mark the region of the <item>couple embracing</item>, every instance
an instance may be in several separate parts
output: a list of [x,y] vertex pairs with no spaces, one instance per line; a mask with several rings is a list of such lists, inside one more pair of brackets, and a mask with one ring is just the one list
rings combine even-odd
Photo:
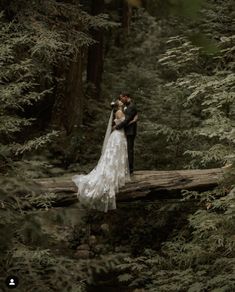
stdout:
[[109,210],[116,209],[116,199],[115,194],[119,191],[120,187],[124,186],[126,182],[130,181],[130,177],[133,172],[134,152],[134,142],[136,134],[138,117],[136,107],[129,94],[123,93],[116,101],[112,103],[113,109],[112,109],[103,144],[101,156],[95,168],[91,172],[86,175],[76,175],[71,178],[78,188],[78,199],[82,205],[90,209],[95,209],[106,212]]

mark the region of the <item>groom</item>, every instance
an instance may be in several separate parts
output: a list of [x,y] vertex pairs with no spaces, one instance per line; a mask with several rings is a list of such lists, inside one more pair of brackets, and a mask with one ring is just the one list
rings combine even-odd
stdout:
[[128,159],[129,163],[130,174],[133,174],[134,152],[134,141],[136,136],[137,128],[137,124],[138,123],[134,122],[129,125],[130,120],[131,122],[137,113],[137,109],[131,98],[129,94],[123,92],[120,96],[120,100],[124,103],[125,107],[124,106],[125,120],[115,127],[118,130],[124,128],[127,140]]

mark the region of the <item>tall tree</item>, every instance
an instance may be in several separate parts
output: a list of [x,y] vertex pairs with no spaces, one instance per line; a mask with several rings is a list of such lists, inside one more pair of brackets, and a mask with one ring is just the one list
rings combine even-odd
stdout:
[[[87,82],[91,84],[93,90],[91,90],[92,94],[93,95],[97,98],[99,99],[100,98],[101,88],[102,74],[103,70],[103,51],[104,37],[104,33],[102,28],[91,28],[90,33],[95,42],[93,45],[89,47],[88,51],[87,70]],[[91,14],[94,16],[104,12],[104,0],[98,0],[94,1],[91,1]]]
[[70,62],[66,69],[63,63],[57,68],[55,68],[55,72],[58,82],[55,91],[56,98],[54,104],[52,114],[52,119],[51,121],[54,127],[65,130],[67,135],[71,133],[75,127],[79,126],[82,122],[83,114],[83,80],[82,82],[83,65],[82,58],[83,50],[81,47]]

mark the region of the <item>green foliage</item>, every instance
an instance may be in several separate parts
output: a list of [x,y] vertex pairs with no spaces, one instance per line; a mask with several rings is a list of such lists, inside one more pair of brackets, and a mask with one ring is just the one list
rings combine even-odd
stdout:
[[165,18],[171,16],[171,15],[190,19],[198,18],[199,16],[200,10],[205,6],[206,2],[207,1],[201,0],[194,0],[190,1],[186,0],[174,0],[170,1],[152,0],[148,0],[147,2],[146,0],[146,5],[148,12],[152,15]]
[[[234,265],[235,244],[234,229],[235,216],[234,181],[234,49],[234,37],[232,1],[160,1],[148,1],[149,6],[160,8],[155,18],[142,9],[133,11],[132,24],[129,35],[123,36],[118,47],[111,35],[105,35],[107,50],[103,82],[103,101],[98,101],[89,96],[85,96],[84,105],[85,122],[73,139],[67,154],[76,153],[79,164],[69,169],[89,171],[98,160],[109,113],[109,102],[123,91],[129,91],[136,102],[139,110],[139,132],[136,142],[136,169],[155,169],[216,167],[228,162],[233,163],[225,175],[226,179],[220,188],[204,193],[184,191],[182,202],[143,202],[131,203],[106,216],[93,212],[80,219],[81,210],[76,208],[67,212],[60,210],[55,215],[51,209],[55,197],[53,193],[37,194],[29,183],[29,179],[60,173],[64,171],[53,167],[61,158],[59,151],[53,157],[48,145],[56,144],[63,148],[62,134],[39,125],[41,110],[45,104],[49,107],[66,91],[66,75],[81,49],[95,43],[88,35],[89,28],[107,28],[117,26],[105,15],[90,16],[74,1],[2,1],[0,7],[5,11],[1,13],[0,84],[0,152],[1,191],[0,196],[0,265],[1,281],[11,272],[20,277],[22,291],[84,291],[101,283],[103,278],[115,283],[116,287],[142,288],[146,291],[231,291],[235,290]],[[96,226],[93,230],[102,246],[93,246],[91,259],[77,259],[75,251],[78,245],[88,243],[92,224]],[[97,227],[102,220],[109,224],[110,230],[101,232]],[[50,161],[46,161],[44,154],[38,152],[45,148]],[[169,17],[167,22],[160,13],[165,12]],[[187,18],[178,18],[179,13]]]
[[45,152],[54,143],[58,143],[60,137],[58,132],[48,127],[41,126],[43,107],[51,107],[52,101],[58,98],[55,94],[55,89],[60,86],[65,86],[66,77],[57,78],[56,71],[63,67],[64,72],[70,68],[71,62],[75,59],[82,48],[94,43],[88,34],[89,29],[95,27],[105,28],[116,25],[109,21],[107,15],[100,15],[93,17],[81,10],[79,4],[72,1],[1,1],[0,6],[1,13],[0,22],[0,39],[1,43],[0,54],[0,99],[1,103],[0,114],[0,170],[1,176],[0,207],[0,217],[1,221],[0,232],[0,267],[1,279],[0,290],[5,290],[5,280],[6,276],[13,273],[19,277],[21,291],[85,291],[88,274],[86,261],[80,264],[69,256],[57,255],[54,250],[55,245],[54,241],[56,236],[51,234],[46,229],[51,223],[45,220],[44,225],[36,214],[35,208],[42,208],[41,217],[51,207],[54,199],[54,194],[49,193],[40,195],[34,192],[35,186],[29,182],[33,178],[48,175],[52,175],[59,172],[43,156],[42,150],[46,148]]
[[[182,158],[184,151],[190,143],[192,125],[196,123],[197,119],[192,113],[190,109],[186,107],[185,97],[180,90],[176,90],[168,89],[165,85],[166,81],[175,77],[175,72],[169,70],[165,65],[161,65],[162,58],[165,59],[165,55],[157,57],[162,51],[166,43],[172,40],[167,38],[173,33],[170,26],[140,10],[136,13],[132,29],[129,35],[125,40],[125,44],[120,53],[120,49],[114,47],[110,53],[109,57],[106,62],[105,87],[105,91],[115,93],[115,95],[122,91],[129,91],[137,104],[139,108],[139,127],[136,145],[136,168],[143,169],[160,168],[180,168],[183,163]],[[195,62],[189,61],[188,56],[182,59],[185,60],[185,70],[190,70]],[[182,43],[182,49],[185,53],[189,51],[187,46]],[[192,59],[195,55],[194,48],[190,54]],[[183,64],[176,64],[180,67],[175,71],[181,70]],[[181,59],[181,47],[178,54]],[[162,156],[162,149],[166,150]],[[115,69],[115,74],[111,71]]]
[[[57,89],[66,87],[66,73],[82,48],[84,48],[94,43],[94,42],[88,34],[90,28],[98,27],[101,28],[116,26],[114,22],[109,21],[108,15],[104,14],[98,15],[94,17],[82,10],[79,4],[72,1],[35,1],[32,3],[26,0],[21,2],[13,1],[6,3],[2,3],[0,7],[3,10],[1,14],[1,28],[0,37],[1,41],[0,60],[1,67],[0,80],[0,100],[2,104],[0,111],[0,128],[1,142],[0,147],[3,151],[5,157],[9,160],[14,154],[14,160],[23,155],[26,157],[30,151],[41,148],[44,148],[54,140],[60,139],[59,133],[54,131],[50,128],[45,129],[40,126],[42,119],[37,111],[46,105],[46,107],[52,107],[53,100],[59,100],[60,96],[55,96],[55,94],[62,95],[64,91],[59,93]],[[58,75],[57,71],[64,71],[62,75]],[[38,131],[34,129],[38,127]]]
[[[107,59],[104,86],[104,92],[117,94],[123,90],[131,93],[139,108],[139,130],[136,147],[136,168],[143,169],[216,167],[220,166],[227,162],[233,163],[226,173],[226,178],[221,187],[209,192],[184,192],[184,201],[188,201],[193,206],[197,200],[197,212],[191,211],[185,224],[181,223],[180,231],[175,229],[168,233],[169,237],[156,251],[153,247],[160,235],[155,234],[154,228],[161,220],[151,208],[150,217],[144,218],[149,226],[141,225],[137,220],[127,236],[125,232],[131,224],[128,220],[128,226],[122,224],[123,236],[130,241],[133,252],[135,245],[140,254],[127,257],[118,267],[118,281],[130,287],[142,288],[146,291],[230,291],[235,290],[234,267],[235,246],[234,241],[234,190],[230,190],[234,182],[234,23],[234,16],[231,0],[215,2],[209,0],[200,12],[202,17],[186,23],[184,19],[172,19],[166,24],[157,13],[158,18],[151,17],[140,9],[134,14],[132,28],[122,44],[121,53],[119,47],[112,47]],[[146,246],[147,239],[143,240],[145,252],[139,245],[145,233],[149,239],[152,235],[152,246]],[[157,5],[157,1],[150,1],[150,6]],[[120,240],[115,233],[111,236]],[[172,221],[179,217],[171,216]],[[155,14],[152,8],[151,15]]]
[[[203,75],[196,72],[187,74],[186,76],[179,78],[174,82],[168,84],[169,87],[173,86],[178,90],[182,91],[186,95],[185,103],[188,108],[195,108],[200,115],[201,120],[192,131],[196,140],[201,142],[201,149],[196,151],[194,150],[188,150],[184,153],[191,155],[193,159],[190,161],[191,166],[209,166],[214,162],[224,163],[227,159],[227,157],[233,154],[234,142],[234,135],[233,131],[234,123],[234,93],[234,75],[230,69],[232,65],[230,57],[227,62],[227,57],[224,53],[223,47],[226,47],[227,56],[232,56],[233,49],[234,37],[221,38],[220,48],[221,46],[221,53],[212,58],[215,62],[213,71],[208,75]],[[175,56],[170,54],[168,58],[163,58],[160,60],[163,64],[174,68],[175,61],[178,67],[178,62]],[[183,75],[187,72],[180,71]],[[181,57],[184,58],[183,53]]]
[[[35,118],[28,117],[24,117],[23,114],[27,106],[32,106],[50,93],[52,89],[47,89],[40,91],[37,81],[37,76],[41,73],[38,67],[30,56],[22,53],[23,48],[27,48],[30,44],[30,36],[29,32],[24,34],[19,30],[20,26],[15,23],[8,23],[2,16],[1,21],[1,44],[2,44],[0,53],[1,67],[2,67],[0,79],[0,98],[1,102],[0,119],[1,124],[0,129],[1,142],[0,147],[3,159],[1,169],[6,172],[7,169],[12,167],[12,160],[15,160],[18,155],[26,151],[31,151],[35,149],[43,147],[49,143],[56,136],[56,132],[52,132],[40,137],[38,137],[33,140],[22,139],[19,135],[28,127],[32,126],[35,122]],[[15,143],[18,139],[19,143]]]
[[201,17],[192,20],[178,19],[173,16],[169,22],[164,22],[161,17],[155,18],[140,9],[133,16],[132,30],[125,39],[120,53],[120,47],[112,47],[106,61],[106,72],[104,80],[104,89],[106,93],[117,95],[122,91],[129,91],[139,107],[139,128],[136,143],[136,169],[143,169],[216,167],[224,164],[233,153],[234,101],[234,44],[233,13],[231,9],[231,0],[223,2],[222,9],[218,9],[218,5],[212,1],[207,2],[200,11]]
[[[235,288],[234,267],[235,244],[234,231],[235,214],[234,205],[234,188],[227,196],[215,197],[214,194],[196,194],[201,198],[200,203],[201,207],[194,213],[188,216],[188,225],[184,226],[180,231],[173,231],[169,239],[163,243],[161,248],[157,251],[152,249],[145,249],[140,256],[134,257],[130,256],[125,258],[123,263],[117,266],[119,273],[118,278],[120,282],[125,282],[130,287],[143,288],[147,291],[202,291],[206,290],[217,291],[216,289],[221,289],[221,291],[231,291]],[[196,192],[192,194],[188,191],[186,200],[191,199],[191,195],[195,196]],[[211,201],[208,201],[209,195]],[[206,204],[210,202],[210,206]]]

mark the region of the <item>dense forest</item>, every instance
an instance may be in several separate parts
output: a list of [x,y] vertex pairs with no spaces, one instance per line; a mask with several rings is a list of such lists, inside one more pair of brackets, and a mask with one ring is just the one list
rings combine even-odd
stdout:
[[[235,191],[234,187],[235,159],[235,11],[234,0],[80,0],[0,0],[0,174],[0,291],[9,291],[4,280],[10,275],[18,276],[19,282],[16,291],[28,292],[71,291],[155,291],[226,292],[235,291]],[[160,171],[221,168],[226,165],[223,178],[214,189],[202,191],[187,191],[182,189],[181,196],[162,200],[139,200],[117,203],[117,209],[106,214],[93,210],[84,210],[78,205],[54,207],[55,193],[39,193],[32,181],[37,179],[60,177],[69,177],[75,173],[88,173],[96,164],[99,158],[110,112],[110,103],[122,92],[128,92],[138,107],[138,131],[135,147],[135,171],[156,170]]]

